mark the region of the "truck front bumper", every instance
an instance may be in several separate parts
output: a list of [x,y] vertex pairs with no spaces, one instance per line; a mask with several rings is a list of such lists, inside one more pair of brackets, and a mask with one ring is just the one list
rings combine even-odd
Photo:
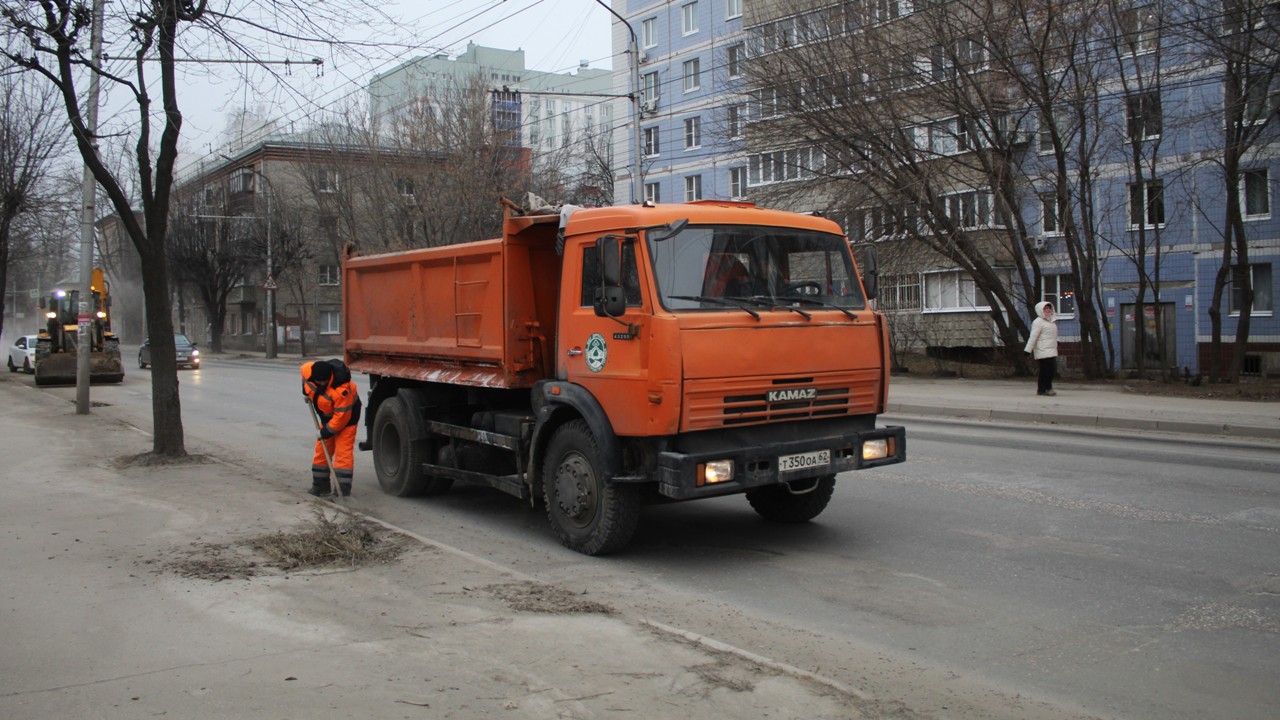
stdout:
[[[851,433],[843,433],[768,444],[746,448],[738,447],[692,453],[662,452],[658,454],[659,494],[673,499],[682,500],[740,493],[760,487],[827,476],[843,472],[899,463],[905,461],[905,429],[899,425]],[[781,470],[779,459],[800,456],[811,457],[823,451],[829,452],[829,463],[790,470]],[[733,474],[730,480],[714,483],[706,482],[705,466],[727,460],[733,462]],[[869,442],[882,440],[887,443],[888,455],[874,459],[864,459],[863,445]]]

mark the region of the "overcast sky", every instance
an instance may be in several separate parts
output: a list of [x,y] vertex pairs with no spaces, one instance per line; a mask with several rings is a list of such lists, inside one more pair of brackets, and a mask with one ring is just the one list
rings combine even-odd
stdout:
[[[354,100],[363,100],[364,87],[371,76],[416,57],[443,51],[454,57],[471,42],[490,47],[525,50],[527,68],[549,72],[574,71],[583,59],[597,69],[612,69],[610,41],[611,13],[594,0],[387,0],[377,4],[395,24],[374,27],[361,22],[336,23],[318,15],[307,19],[352,45],[340,47],[311,43],[282,48],[277,41],[246,42],[260,58],[292,63],[265,68],[233,63],[245,56],[226,46],[185,47],[184,51],[200,60],[219,59],[219,63],[195,62],[180,64],[179,103],[185,117],[180,141],[185,163],[217,151],[217,137],[233,114],[241,107],[278,118],[299,129]],[[111,122],[137,125],[136,109],[125,103],[124,93],[117,89],[103,100],[103,130],[109,132]],[[223,0],[222,12],[238,16],[254,13],[254,0]],[[325,60],[322,69],[308,62],[314,56]],[[109,55],[112,44],[109,36],[106,49]]]

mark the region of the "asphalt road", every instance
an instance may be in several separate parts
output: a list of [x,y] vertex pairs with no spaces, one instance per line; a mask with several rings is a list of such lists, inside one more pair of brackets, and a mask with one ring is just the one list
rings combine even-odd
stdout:
[[[1087,716],[1132,718],[1271,718],[1280,699],[1280,450],[1050,429],[898,419],[909,427],[909,460],[905,465],[841,477],[832,504],[816,522],[800,527],[773,527],[760,521],[741,497],[649,508],[629,552],[597,560],[566,551],[555,542],[541,513],[493,490],[462,486],[441,499],[397,499],[380,495],[368,453],[357,455],[357,507],[382,519],[552,583],[567,578],[610,594],[638,613],[878,692],[924,692],[943,684],[1045,701]],[[312,427],[301,400],[296,369],[263,363],[211,362],[199,371],[179,371],[188,448],[212,452],[267,472],[301,491],[309,485]],[[150,427],[148,372],[131,368],[124,386],[94,390],[94,398]]]

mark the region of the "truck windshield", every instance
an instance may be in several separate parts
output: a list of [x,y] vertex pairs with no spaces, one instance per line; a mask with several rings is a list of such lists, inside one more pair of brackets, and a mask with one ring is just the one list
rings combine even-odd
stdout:
[[726,300],[745,302],[764,309],[797,307],[816,308],[865,309],[866,302],[856,278],[846,240],[838,235],[791,228],[756,226],[691,226],[668,239],[651,240],[648,246],[663,307],[672,310],[725,309]]

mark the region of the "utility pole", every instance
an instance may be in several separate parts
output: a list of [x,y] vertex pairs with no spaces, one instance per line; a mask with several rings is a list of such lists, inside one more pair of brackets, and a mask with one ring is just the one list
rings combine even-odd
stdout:
[[[83,172],[82,190],[80,291],[78,309],[76,392],[76,414],[87,415],[90,411],[90,357],[92,341],[93,303],[92,282],[93,278],[96,207],[96,185],[91,169],[86,161]],[[94,0],[91,34],[90,79],[86,111],[86,129],[88,142],[96,156],[98,146],[97,133],[100,85],[97,69],[102,46],[103,0]]]

